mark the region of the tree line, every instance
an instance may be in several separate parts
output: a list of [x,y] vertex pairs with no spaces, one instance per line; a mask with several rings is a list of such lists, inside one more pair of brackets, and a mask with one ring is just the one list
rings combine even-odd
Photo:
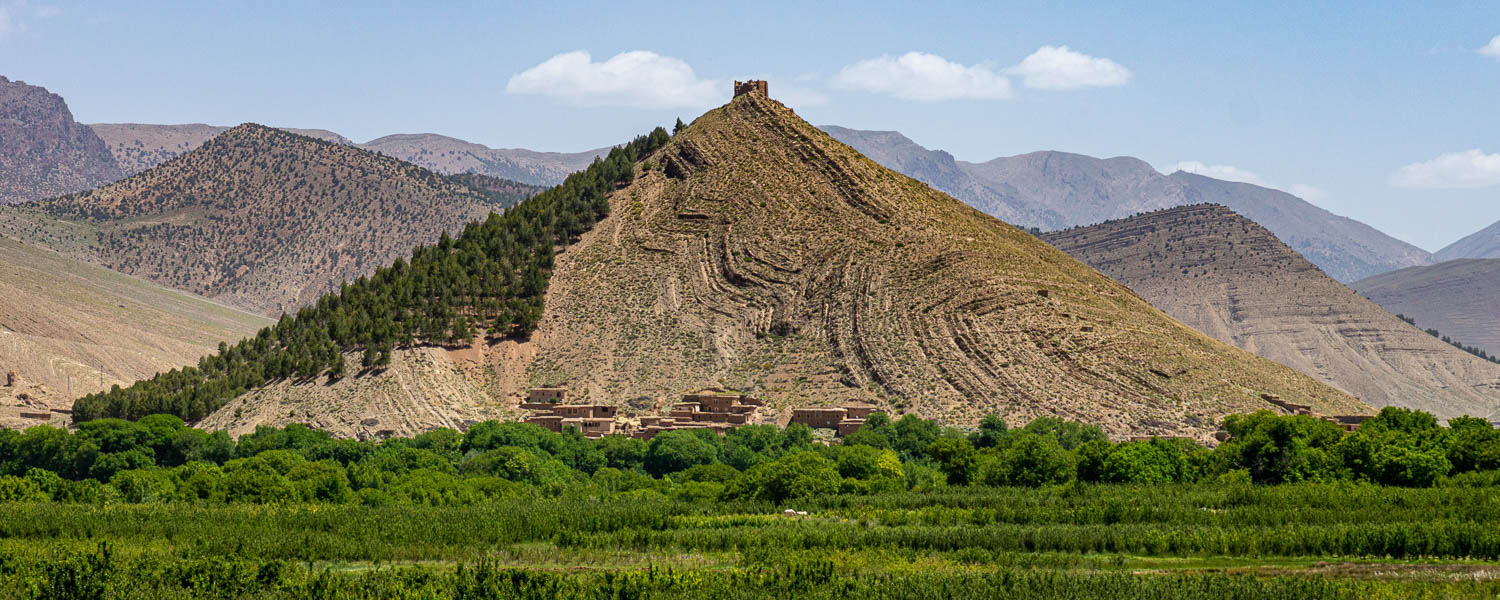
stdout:
[[[244,392],[280,379],[310,379],[325,374],[336,379],[356,370],[376,369],[389,365],[394,348],[419,344],[452,344],[466,342],[481,334],[497,337],[527,335],[539,320],[556,248],[570,244],[609,213],[608,193],[634,180],[634,164],[665,144],[671,137],[661,127],[611,151],[608,156],[559,184],[481,222],[470,223],[455,239],[445,232],[435,245],[415,248],[409,261],[403,259],[347,284],[293,314],[283,314],[278,323],[232,346],[221,343],[217,353],[202,358],[196,366],[172,370],[129,386],[86,396],[74,402],[74,421],[82,422],[105,417],[136,419],[153,414],[170,414],[189,421],[201,419]],[[345,352],[362,352],[358,365],[346,365]]]
[[1196,482],[1237,485],[1349,481],[1391,486],[1492,486],[1500,484],[1500,433],[1486,420],[1464,417],[1443,426],[1429,413],[1388,407],[1354,433],[1313,417],[1276,415],[1268,411],[1226,418],[1229,439],[1213,449],[1179,437],[1112,443],[1098,427],[1045,417],[1015,429],[992,415],[967,432],[908,414],[894,420],[879,412],[841,444],[820,444],[806,426],[747,425],[720,435],[706,429],[662,432],[649,441],[616,435],[591,440],[572,428],[557,434],[531,424],[487,421],[462,432],[443,428],[409,438],[357,441],[304,426],[262,427],[242,438],[190,428],[173,415],[157,414],[135,421],[100,419],[83,423],[75,433],[49,426],[0,432],[0,501],[283,503],[465,505],[510,499],[591,496],[640,496],[691,500],[780,502],[848,494],[880,494],[968,486],[1042,487],[1080,483],[1161,484]]

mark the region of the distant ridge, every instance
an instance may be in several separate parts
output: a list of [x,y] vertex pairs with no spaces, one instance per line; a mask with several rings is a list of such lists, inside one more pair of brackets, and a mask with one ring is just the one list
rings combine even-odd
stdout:
[[1500,258],[1500,222],[1496,222],[1481,230],[1463,238],[1438,251],[1434,256],[1438,261],[1447,261],[1459,259],[1483,259]]
[[535,185],[555,185],[562,182],[567,175],[587,167],[591,162],[608,154],[610,147],[574,153],[540,152],[523,149],[496,149],[454,138],[435,134],[396,134],[375,139],[358,145],[363,148],[389,155],[444,174],[477,173]]
[[[472,173],[516,181],[530,185],[547,186],[558,184],[569,174],[583,169],[596,158],[608,154],[609,147],[575,153],[541,152],[523,149],[496,149],[439,134],[397,134],[385,136],[360,144],[334,132],[320,129],[280,128],[286,131],[343,145],[356,146],[412,163],[442,174]],[[231,127],[197,124],[167,125],[139,124],[94,124],[88,126],[103,139],[126,176],[134,175],[199,147]]]
[[896,132],[862,131],[830,126],[823,129],[880,163],[928,183],[996,217],[1019,226],[1053,230],[1092,224],[1158,209],[1205,202],[1220,203],[1260,223],[1335,279],[1347,282],[1385,271],[1429,263],[1428,253],[1359,222],[1333,214],[1284,192],[1242,183],[1228,182],[1181,172],[1165,176],[1141,160],[1129,157],[1102,159],[1064,152],[1042,151],[977,163],[957,161],[945,152],[925,149]]
[[254,124],[245,124],[218,135],[204,145],[125,180],[98,189],[26,205],[8,226],[0,217],[0,228],[8,227],[14,236],[47,242],[42,230],[69,232],[73,237],[48,244],[114,269],[271,316],[295,310],[328,291],[408,252],[411,247],[435,241],[443,231],[452,231],[530,195],[538,188],[495,179],[457,181],[390,157]]
[[1330,278],[1258,224],[1220,205],[1203,204],[1172,208],[1091,226],[1044,234],[1042,238],[1127,285],[1160,309],[1205,333],[1328,382],[1375,406],[1393,405],[1429,411],[1445,419],[1465,415],[1487,417],[1500,409],[1500,367],[1457,349],[1421,331]]
[[1421,329],[1431,328],[1466,345],[1481,348],[1493,356],[1500,356],[1500,259],[1456,259],[1428,266],[1414,267],[1382,274],[1355,282],[1351,286],[1360,293],[1388,310],[1414,319]]
[[[200,124],[163,125],[128,123],[108,123],[88,125],[106,144],[122,171],[122,177],[128,177],[144,171],[199,147],[214,137],[232,128]],[[281,128],[286,131],[344,145],[353,145],[352,141],[331,131],[315,129]]]
[[67,105],[61,97],[43,88],[0,76],[0,206],[79,191],[116,180],[121,177],[120,169],[101,140],[86,126],[76,123]]

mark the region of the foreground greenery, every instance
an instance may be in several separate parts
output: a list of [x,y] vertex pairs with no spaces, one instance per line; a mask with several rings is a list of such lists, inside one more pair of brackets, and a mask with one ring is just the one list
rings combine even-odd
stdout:
[[1500,586],[1484,577],[1500,554],[1499,494],[1492,488],[1409,489],[1341,483],[1273,486],[1182,484],[1149,486],[1075,485],[1040,488],[948,488],[930,492],[830,496],[797,502],[807,516],[783,517],[778,503],[677,500],[645,496],[586,496],[514,500],[460,507],[324,505],[67,505],[40,503],[0,505],[0,598],[344,598],[692,598],[1434,598],[1495,597]]
[[482,422],[464,433],[448,430],[382,441],[342,440],[306,427],[265,428],[239,439],[189,428],[173,416],[84,422],[76,433],[49,427],[0,432],[0,598],[692,598],[1479,598],[1500,595],[1486,574],[1500,567],[1500,486],[1495,486],[1500,434],[1482,419],[1456,419],[1446,428],[1424,413],[1389,408],[1352,435],[1317,419],[1260,413],[1229,418],[1230,440],[1212,449],[1181,439],[1110,443],[1098,428],[1046,418],[1012,430],[993,416],[966,433],[909,415],[893,421],[880,414],[839,445],[822,445],[807,427],[746,426],[721,437],[708,431],[667,432],[645,442],[616,435],[595,440],[518,423]]
[[1111,443],[1098,428],[1056,419],[1040,419],[1014,431],[998,418],[986,417],[975,431],[964,432],[910,415],[894,421],[879,413],[838,445],[817,444],[807,426],[746,425],[721,436],[707,429],[664,432],[648,442],[617,435],[591,441],[573,429],[559,435],[530,424],[483,422],[462,433],[444,428],[412,438],[363,441],[340,439],[305,426],[263,427],[240,439],[190,428],[172,415],[154,415],[135,421],[100,419],[81,424],[76,433],[47,426],[0,432],[0,502],[143,503],[285,503],[465,505],[503,500],[572,497],[628,497],[777,502],[834,495],[924,491],[975,485],[1036,487],[1077,482],[1139,484],[1210,482],[1224,485],[1346,481],[1409,487],[1493,487],[1500,479],[1500,433],[1485,420],[1459,417],[1444,428],[1428,413],[1388,407],[1353,434],[1311,417],[1260,413],[1227,418],[1228,440],[1212,449],[1183,438]]

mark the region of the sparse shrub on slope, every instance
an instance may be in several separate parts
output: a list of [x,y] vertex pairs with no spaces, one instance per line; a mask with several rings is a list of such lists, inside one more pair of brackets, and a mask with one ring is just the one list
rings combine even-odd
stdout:
[[344,372],[343,351],[365,349],[365,367],[378,367],[389,360],[390,347],[426,343],[447,344],[471,339],[480,332],[496,336],[525,335],[532,330],[540,317],[556,246],[566,246],[609,213],[608,193],[634,178],[634,163],[665,144],[670,136],[660,128],[617,149],[565,182],[484,221],[469,224],[456,239],[445,234],[435,245],[414,249],[410,262],[398,258],[393,265],[350,283],[252,337],[201,360],[197,366],[170,371],[134,385],[80,398],[73,407],[76,421],[110,417],[133,419],[156,413],[170,413],[190,421],[203,418],[241,393],[281,378],[313,378],[329,370]]

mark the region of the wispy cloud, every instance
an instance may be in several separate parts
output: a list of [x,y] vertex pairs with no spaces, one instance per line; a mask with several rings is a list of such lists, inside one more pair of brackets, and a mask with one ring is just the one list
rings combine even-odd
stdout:
[[1072,50],[1065,46],[1043,46],[1006,72],[1023,78],[1023,85],[1028,88],[1043,90],[1074,90],[1093,87],[1105,87],[1125,85],[1133,75],[1128,69],[1111,59],[1094,57]]
[[1161,170],[1167,172],[1182,171],[1222,180],[1245,183],[1273,189],[1279,189],[1311,203],[1321,205],[1330,198],[1330,194],[1321,188],[1305,183],[1296,183],[1280,189],[1271,181],[1254,172],[1234,166],[1221,164],[1210,165],[1199,161],[1182,161]]
[[985,64],[965,65],[950,61],[940,56],[921,52],[910,52],[898,57],[883,56],[857,62],[845,67],[832,78],[831,85],[837,89],[865,91],[893,96],[904,100],[935,101],[966,99],[1009,99],[1013,94],[1009,79]]
[[1493,37],[1487,45],[1476,50],[1479,54],[1500,60],[1500,35]]
[[578,106],[616,106],[653,109],[672,108],[702,108],[723,100],[727,92],[719,82],[699,78],[685,61],[647,51],[624,52],[601,62],[594,62],[587,51],[576,51],[557,55],[512,77],[506,87],[506,93],[549,96]]
[[1390,182],[1393,186],[1414,189],[1469,189],[1500,185],[1500,154],[1487,154],[1478,149],[1459,152],[1446,153],[1432,159],[1403,166],[1390,176]]
[[1043,46],[1009,69],[998,69],[988,62],[965,65],[934,54],[913,51],[898,57],[884,56],[863,60],[846,66],[833,77],[829,84],[835,89],[854,90],[883,94],[906,100],[939,101],[968,99],[991,100],[1007,99],[1015,96],[1010,76],[1019,77],[1022,85],[1029,89],[1059,91],[1125,85],[1133,75],[1129,70],[1113,60],[1091,56],[1072,50],[1067,46]]
[[1264,178],[1253,172],[1233,166],[1220,164],[1216,165],[1211,165],[1198,161],[1181,161],[1165,170],[1169,172],[1182,171],[1222,180],[1248,183],[1269,188],[1269,184]]

